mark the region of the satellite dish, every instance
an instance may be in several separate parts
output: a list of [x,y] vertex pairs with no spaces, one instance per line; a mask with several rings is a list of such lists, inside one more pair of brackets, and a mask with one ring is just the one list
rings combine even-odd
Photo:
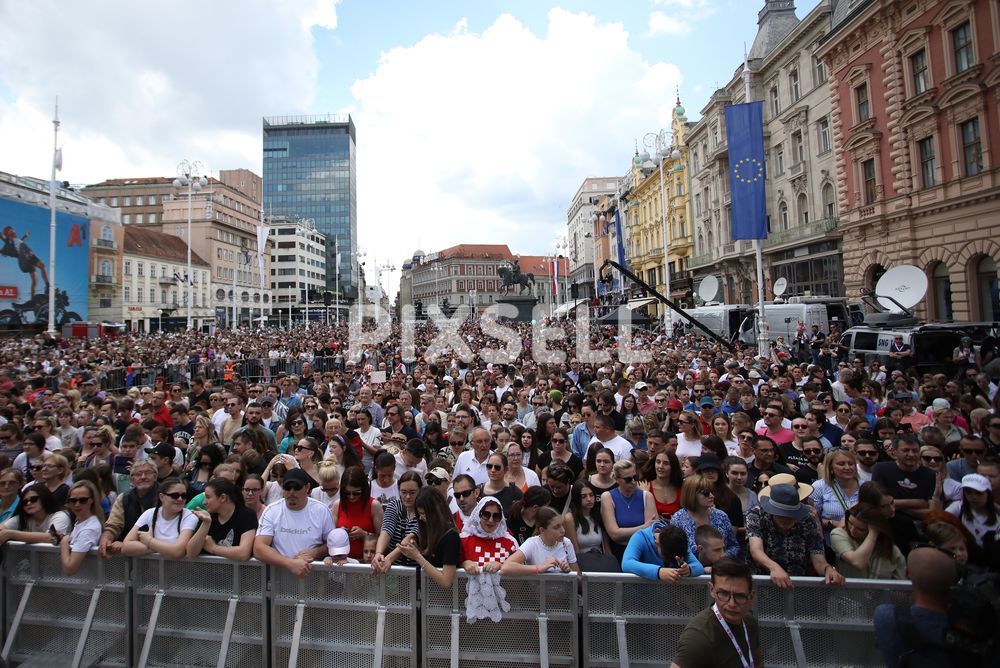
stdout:
[[926,274],[918,268],[912,265],[900,265],[890,269],[879,279],[874,291],[878,303],[889,312],[900,313],[913,307],[919,303],[925,295],[928,287],[928,280]]
[[706,303],[714,300],[718,294],[719,282],[715,276],[709,275],[702,279],[698,288],[698,296]]
[[775,282],[773,286],[773,292],[776,298],[783,295],[787,289],[787,279],[784,277],[779,277]]

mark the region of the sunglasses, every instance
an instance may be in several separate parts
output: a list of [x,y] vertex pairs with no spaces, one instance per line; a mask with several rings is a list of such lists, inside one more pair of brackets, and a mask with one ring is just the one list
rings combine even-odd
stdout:
[[462,446],[466,445],[464,441],[459,441],[455,440],[457,441],[449,441],[449,445],[454,446]]
[[567,439],[563,438],[552,438],[551,441],[553,443],[567,443]]
[[702,489],[703,490],[698,490],[698,495],[699,495],[706,498],[714,497],[714,492],[710,490]]
[[457,491],[454,491],[454,497],[457,499],[463,499],[468,497],[475,492],[475,488],[461,492]]
[[793,424],[792,427],[794,429],[807,429],[809,428],[808,424],[804,425],[798,424]]
[[689,425],[694,424],[694,422],[690,420],[682,419],[684,420],[678,420],[678,423],[684,425]]
[[771,412],[766,412],[764,413],[765,417],[781,417],[782,415],[781,413]]
[[304,485],[300,483],[295,481],[291,481],[283,484],[282,489],[285,491],[299,491],[303,489]]
[[362,490],[342,490],[341,495],[347,498],[359,498],[362,494]]
[[623,476],[621,479],[622,482],[628,484],[634,483],[636,480],[636,476]]
[[850,409],[844,408],[840,408],[836,409],[837,414],[838,413],[849,413],[850,411]]
[[289,424],[294,425],[304,425],[306,421],[298,419],[293,421]]
[[23,498],[23,502],[24,504],[28,504],[38,502],[40,497],[36,496],[31,496],[33,497],[25,497]]
[[311,447],[299,445],[294,446],[294,452],[307,451],[311,451],[315,452],[316,450],[317,449]]
[[503,466],[500,464],[487,464],[486,467],[489,470],[502,470]]
[[447,482],[446,480],[440,480],[432,476],[428,476],[425,480],[427,484],[433,486],[437,486],[443,484]]
[[939,463],[944,461],[943,456],[938,456],[924,455],[920,457],[924,462],[933,463]]
[[877,457],[878,453],[875,451],[860,451],[860,450],[856,452],[856,456],[865,458],[872,457],[872,458]]
[[259,494],[262,490],[259,488],[247,488],[245,487],[241,489],[244,494],[252,495]]
[[182,492],[171,492],[169,493],[165,492],[161,492],[162,495],[170,498],[176,501],[180,500],[185,498],[186,494]]
[[72,505],[85,504],[91,501],[91,497],[87,496],[88,497],[68,497],[66,501],[66,505]]
[[822,449],[815,449],[812,448],[808,449],[804,449],[803,452],[807,454],[820,454],[823,452]]
[[479,517],[483,520],[491,520],[499,522],[503,518],[503,514],[500,512],[492,512],[484,510],[480,512]]

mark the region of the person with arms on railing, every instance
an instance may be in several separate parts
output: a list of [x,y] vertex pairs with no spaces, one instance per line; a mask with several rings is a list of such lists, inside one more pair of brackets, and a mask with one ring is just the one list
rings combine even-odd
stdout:
[[97,546],[100,539],[104,516],[99,504],[99,493],[92,483],[85,481],[74,483],[67,497],[67,505],[73,520],[71,534],[60,536],[60,560],[64,573],[69,576],[76,574],[90,550]]
[[198,526],[198,517],[191,511],[184,507],[187,500],[187,486],[180,478],[169,478],[160,484],[157,505],[143,512],[122,543],[121,553],[127,556],[142,556],[152,553],[158,553],[168,558],[179,559],[185,556],[188,542]]
[[409,566],[415,565],[411,560],[403,556],[398,548],[405,536],[417,534],[419,529],[415,506],[416,497],[423,485],[422,477],[415,471],[405,471],[397,482],[399,496],[388,500],[385,506],[381,528],[372,567],[373,573],[379,575],[386,573],[397,560],[402,560],[400,565]]
[[764,666],[757,621],[749,612],[752,607],[755,595],[751,571],[746,563],[729,557],[720,560],[712,570],[709,592],[714,601],[712,606],[698,614],[690,621],[681,634],[677,652],[671,664],[672,668],[760,668]]
[[703,575],[705,571],[688,544],[687,535],[679,528],[657,521],[652,525],[637,532],[630,539],[622,561],[622,572],[630,573],[649,580],[663,581],[675,584],[685,577]]
[[133,488],[117,497],[107,518],[100,539],[100,555],[105,558],[121,553],[122,542],[131,530],[143,512],[155,506],[158,500],[157,470],[154,463],[148,460],[132,462],[129,474]]
[[[361,557],[365,539],[368,534],[378,536],[381,531],[384,514],[384,508],[381,502],[372,497],[370,483],[362,468],[356,466],[347,468],[341,478],[340,489],[340,498],[331,510],[334,526],[348,530],[351,541],[351,557],[357,559]],[[386,453],[390,466],[394,466],[391,455]]]
[[215,477],[208,482],[204,491],[204,500],[205,510],[192,511],[201,522],[186,546],[187,556],[194,557],[203,552],[236,561],[246,561],[253,556],[253,546],[258,523],[256,513],[245,506],[242,494],[233,482],[225,478]]
[[300,469],[291,469],[285,473],[282,482],[284,500],[268,506],[261,517],[254,542],[253,554],[255,558],[272,566],[285,568],[295,575],[301,577],[307,576],[311,569],[311,563],[327,555],[326,537],[334,527],[334,520],[331,516],[331,512],[326,505],[309,497],[309,477]]
[[549,572],[560,572],[567,573],[571,571],[581,575],[573,545],[565,535],[564,515],[548,506],[539,509],[537,519],[538,532],[521,545],[505,560],[501,570],[502,574],[527,575]]
[[770,575],[771,580],[779,589],[790,589],[793,585],[790,577],[810,575],[810,568],[828,584],[835,585],[843,584],[845,578],[826,559],[821,531],[810,507],[801,501],[812,493],[812,487],[800,484],[798,490],[792,484],[774,484],[761,491],[760,505],[747,514],[747,535],[751,557],[758,573]]
[[499,572],[504,562],[517,548],[517,543],[508,531],[500,503],[492,497],[484,497],[477,504],[469,519],[465,524],[460,535],[462,550],[462,567],[470,575],[486,572],[490,573]]
[[426,487],[417,494],[415,505],[419,528],[416,535],[410,534],[401,541],[399,548],[403,556],[411,560],[442,588],[447,589],[451,587],[461,558],[461,542],[448,506],[441,494],[432,488]]
[[600,512],[596,505],[597,491],[589,482],[577,481],[573,486],[570,509],[564,516],[567,536],[572,544],[582,571],[616,571],[620,568],[610,550],[607,534],[603,529]]
[[59,543],[54,537],[60,534],[64,535],[70,531],[70,518],[67,512],[63,510],[54,496],[44,484],[35,483],[23,490],[17,514],[0,524],[0,545],[10,541],[19,541],[27,543]]

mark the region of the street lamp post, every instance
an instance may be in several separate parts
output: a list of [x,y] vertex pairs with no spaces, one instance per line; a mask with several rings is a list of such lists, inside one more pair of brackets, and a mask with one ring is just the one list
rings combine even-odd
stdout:
[[199,161],[191,162],[185,159],[177,167],[178,177],[172,182],[175,189],[187,188],[188,201],[187,224],[187,271],[186,275],[187,287],[187,321],[186,327],[189,332],[193,326],[193,300],[194,296],[192,275],[192,204],[193,194],[208,185],[208,181],[202,174],[204,167]]
[[[661,217],[663,240],[663,264],[665,296],[671,299],[669,256],[669,245],[664,176],[664,163],[668,157],[675,161],[680,159],[681,153],[677,148],[667,141],[668,131],[662,129],[658,132],[645,134],[643,141],[645,147],[655,150],[652,158],[647,151],[641,155],[643,168],[657,168],[659,173],[661,208]],[[664,307],[664,333],[669,332],[669,308]]]

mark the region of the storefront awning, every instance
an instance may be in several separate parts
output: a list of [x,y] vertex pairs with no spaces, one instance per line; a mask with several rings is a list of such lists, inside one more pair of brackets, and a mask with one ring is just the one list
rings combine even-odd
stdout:
[[589,301],[588,299],[577,299],[560,305],[553,313],[553,317],[562,317],[568,315],[577,307]]

